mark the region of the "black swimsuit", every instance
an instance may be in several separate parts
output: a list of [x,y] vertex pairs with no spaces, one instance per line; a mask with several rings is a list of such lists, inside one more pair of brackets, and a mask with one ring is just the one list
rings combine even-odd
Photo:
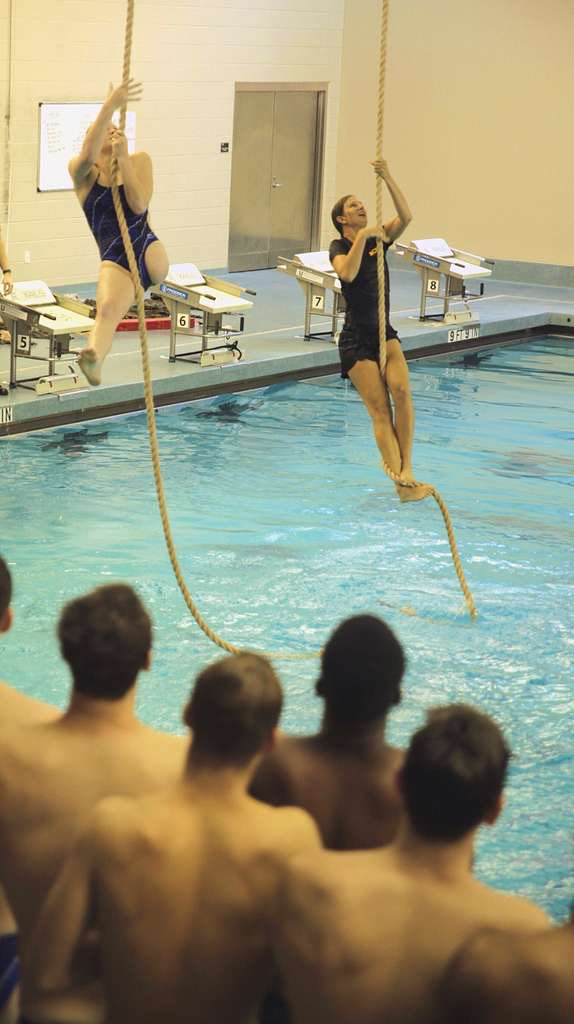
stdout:
[[[374,236],[367,239],[358,273],[352,282],[341,282],[342,291],[346,302],[346,315],[339,341],[339,350],[341,362],[341,377],[346,378],[357,361],[370,360],[378,363],[380,346],[378,318],[378,296],[377,241]],[[400,340],[389,319],[389,275],[386,256],[390,243],[384,242],[386,329],[387,340],[395,339]],[[342,237],[332,242],[329,251],[330,262],[339,255],[347,255],[353,245],[351,241]]]

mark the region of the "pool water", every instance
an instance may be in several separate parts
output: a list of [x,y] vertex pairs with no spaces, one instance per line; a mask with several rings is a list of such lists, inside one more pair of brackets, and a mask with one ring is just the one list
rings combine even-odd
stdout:
[[[390,725],[391,740],[404,744],[430,705],[467,700],[492,713],[506,730],[515,754],[504,822],[482,834],[478,869],[485,880],[535,898],[558,918],[564,917],[574,893],[572,858],[574,779],[572,692],[574,680],[574,363],[571,342],[548,338],[469,356],[421,361],[410,366],[417,417],[415,459],[416,475],[435,484],[449,506],[466,575],[480,614],[476,624],[469,622],[452,564],[442,519],[434,502],[400,505],[379,464],[366,413],[355,391],[336,377],[282,385],[165,410],[157,417],[164,478],[175,538],[187,582],[206,619],[224,638],[244,648],[316,650],[343,616],[366,611],[384,615],[398,633],[410,658],[403,700]],[[167,730],[179,730],[180,711],[197,669],[219,653],[199,631],[181,599],[164,549],[150,466],[144,414],[15,437],[0,446],[2,485],[0,549],[12,567],[16,585],[14,630],[2,640],[2,675],[36,696],[64,704],[69,684],[53,632],[62,602],[96,585],[118,579],[133,583],[149,606],[155,622],[155,666],[142,680],[139,706],[143,719]],[[320,704],[312,694],[317,661],[279,663],[287,694],[284,727],[309,733],[319,724]],[[412,605],[422,617],[410,619],[397,610]]]

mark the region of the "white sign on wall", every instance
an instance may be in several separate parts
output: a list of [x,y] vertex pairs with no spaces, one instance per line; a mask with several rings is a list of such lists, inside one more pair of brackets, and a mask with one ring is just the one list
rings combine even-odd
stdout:
[[[68,164],[71,158],[79,153],[86,131],[96,118],[102,106],[100,102],[88,103],[65,102],[67,103],[39,103],[39,132],[38,191],[72,190],[72,184],[68,171]],[[126,134],[130,153],[135,152],[135,138],[136,120],[134,112],[128,111],[126,119]],[[113,119],[115,124],[119,123],[119,114],[117,111]]]

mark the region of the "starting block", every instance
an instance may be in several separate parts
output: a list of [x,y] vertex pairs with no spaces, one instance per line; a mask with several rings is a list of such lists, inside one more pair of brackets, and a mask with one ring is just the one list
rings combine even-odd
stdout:
[[69,391],[86,388],[86,383],[81,375],[79,370],[69,366],[70,373],[68,375],[64,374],[56,374],[52,376],[40,377],[37,381],[35,387],[36,393],[40,395],[47,394],[56,394]]
[[[194,264],[179,264],[170,266],[167,277],[154,294],[161,296],[171,315],[169,360],[185,359],[197,362],[202,366],[231,362],[241,359],[242,353],[233,337],[243,332],[245,315],[253,306],[252,302],[242,297],[244,293],[255,296],[254,292],[220,279],[203,275]],[[178,353],[176,347],[179,336],[201,338],[201,348]],[[224,317],[239,317],[238,326],[234,327],[224,322]],[[209,344],[211,339],[225,339],[218,345]]]
[[[480,297],[484,291],[483,279],[489,277],[493,271],[486,268],[485,264],[494,262],[459,249],[452,249],[443,238],[422,239],[405,244],[397,242],[395,247],[397,254],[405,258],[416,267],[421,276],[421,298],[419,319],[422,321],[449,324],[476,322],[480,318],[469,307],[469,300]],[[427,302],[433,299],[442,299],[442,310],[427,313]],[[467,282],[481,280],[479,292],[471,295],[467,290]],[[461,300],[466,308],[462,310],[452,311],[449,304],[454,300]]]
[[[40,281],[17,282],[9,296],[0,297],[0,315],[10,333],[10,388],[21,386],[33,389],[40,395],[85,386],[74,370],[70,376],[56,374],[56,363],[61,359],[76,360],[76,353],[69,347],[72,337],[89,333],[93,327],[93,318],[89,306],[74,298],[52,292],[44,282]],[[17,376],[19,359],[48,363],[48,374],[22,378]],[[76,384],[71,383],[73,377],[77,380]]]
[[[339,318],[345,314],[345,301],[342,294],[341,283],[330,262],[328,251],[297,254],[291,259],[280,257],[278,263],[277,270],[295,278],[301,286],[305,295],[305,320],[304,335],[305,339],[316,339],[329,336],[335,343],[337,339]],[[313,318],[319,318],[320,322],[330,321],[330,330],[312,331]],[[328,296],[331,296],[331,306],[329,310]]]

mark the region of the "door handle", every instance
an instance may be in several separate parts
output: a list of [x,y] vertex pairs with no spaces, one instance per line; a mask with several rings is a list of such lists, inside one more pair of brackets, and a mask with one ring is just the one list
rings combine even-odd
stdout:
[[279,188],[283,187],[283,183],[278,182],[275,176],[272,179],[272,188]]

